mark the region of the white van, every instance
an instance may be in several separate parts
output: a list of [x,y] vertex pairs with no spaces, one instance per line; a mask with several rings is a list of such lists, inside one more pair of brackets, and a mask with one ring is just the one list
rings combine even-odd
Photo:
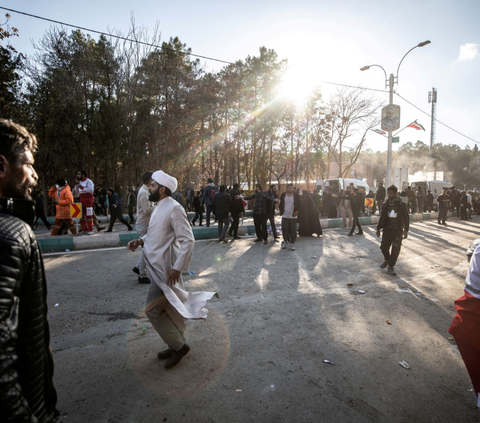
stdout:
[[333,193],[338,193],[342,190],[344,190],[352,184],[354,188],[363,188],[365,195],[367,195],[370,189],[368,185],[365,181],[358,179],[334,178],[336,179],[328,179],[324,181],[322,196],[328,187],[332,188]]
[[324,182],[322,179],[317,179],[316,182],[316,189],[318,193],[322,193]]
[[443,189],[449,189],[454,185],[450,183],[445,181],[417,181],[410,184],[411,188],[416,192],[420,185],[426,196],[429,189],[434,197],[433,207],[435,211],[438,211],[437,197],[442,194]]

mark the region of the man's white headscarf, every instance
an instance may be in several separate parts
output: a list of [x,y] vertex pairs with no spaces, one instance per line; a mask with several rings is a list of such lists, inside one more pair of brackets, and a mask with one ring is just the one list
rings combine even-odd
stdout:
[[176,178],[171,176],[160,170],[153,173],[152,178],[152,179],[160,185],[161,185],[169,189],[172,193],[176,191],[178,184],[177,180]]

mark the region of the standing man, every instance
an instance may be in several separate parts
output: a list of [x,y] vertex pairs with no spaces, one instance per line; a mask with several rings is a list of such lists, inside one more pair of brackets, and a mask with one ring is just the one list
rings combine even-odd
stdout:
[[226,243],[225,237],[231,220],[229,214],[230,207],[232,200],[230,195],[226,193],[226,185],[220,185],[220,192],[215,196],[214,201],[214,213],[218,220],[218,227],[219,241]]
[[466,193],[467,199],[467,205],[468,215],[468,219],[472,219],[472,210],[473,206],[472,195],[472,191],[468,191],[467,195]]
[[325,209],[327,216],[327,218],[336,218],[337,216],[337,212],[335,202],[335,198],[336,196],[334,195],[331,187],[328,187],[326,193],[325,193],[323,198]]
[[192,226],[195,226],[195,222],[199,219],[199,226],[203,226],[202,222],[203,216],[203,207],[201,201],[201,192],[199,191],[198,190],[196,195],[193,199],[193,206],[195,213],[195,215],[192,221]]
[[234,183],[232,188],[229,193],[232,199],[231,206],[230,210],[232,219],[232,224],[228,233],[231,237],[233,234],[233,239],[241,239],[238,235],[238,231],[240,219],[240,214],[244,213],[244,209],[243,202],[239,197],[240,196],[239,185],[238,183]]
[[377,206],[379,214],[381,214],[382,209],[386,196],[386,192],[385,187],[384,187],[382,182],[378,182],[378,187],[375,198],[377,203]]
[[450,199],[449,195],[447,193],[447,189],[443,189],[443,194],[437,197],[438,209],[438,224],[447,225],[446,222],[448,214]]
[[[385,261],[380,266],[381,270],[388,266],[387,274],[396,276],[394,269],[397,260],[401,249],[402,239],[407,239],[409,228],[409,215],[407,206],[397,195],[397,188],[392,185],[387,190],[388,199],[383,205],[381,216],[378,223],[376,234],[378,238],[382,237],[380,248],[384,256]],[[383,229],[383,235],[379,232]]]
[[59,415],[56,408],[57,396],[53,383],[53,361],[49,345],[50,341],[49,326],[47,318],[47,288],[41,251],[31,227],[35,218],[34,205],[30,195],[37,183],[38,177],[33,167],[34,161],[33,153],[37,145],[36,137],[21,126],[4,119],[0,119],[0,265],[2,269],[0,276],[0,420],[6,422],[53,423]]
[[412,214],[416,213],[416,197],[415,192],[410,188],[412,187],[408,186],[406,191],[406,195],[408,199],[408,203],[409,205],[410,211]]
[[207,311],[203,306],[216,294],[212,292],[184,292],[181,271],[188,271],[192,256],[195,242],[191,227],[182,206],[172,199],[171,194],[177,189],[177,179],[161,171],[155,171],[152,176],[152,181],[149,188],[150,195],[149,200],[154,202],[156,206],[152,214],[147,235],[140,239],[129,241],[128,248],[133,251],[140,246],[144,246],[144,255],[147,266],[154,283],[150,284],[147,296],[145,312],[156,331],[167,345],[167,349],[158,353],[157,357],[162,360],[166,360],[165,368],[171,368],[180,362],[190,349],[186,342],[184,334],[186,328],[184,319],[206,319]]
[[351,193],[349,198],[353,216],[353,223],[350,231],[347,235],[352,236],[354,232],[356,227],[358,227],[357,235],[363,235],[363,231],[359,221],[359,217],[362,209],[362,202],[364,206],[364,200],[362,196],[358,193],[358,189],[354,188]]
[[419,213],[423,213],[424,211],[424,207],[425,193],[423,190],[421,186],[419,186],[417,190],[417,197],[418,211]]
[[210,218],[211,212],[213,208],[215,192],[214,186],[212,178],[208,178],[207,181],[208,183],[203,192],[201,203],[206,205],[206,227],[210,227]]
[[81,223],[82,231],[88,235],[93,234],[93,215],[94,195],[93,197],[94,189],[94,185],[92,181],[88,178],[85,170],[81,170],[77,172],[77,182],[76,186],[80,195],[80,202],[82,205],[82,214]]
[[77,231],[70,214],[70,206],[73,202],[73,196],[69,186],[64,178],[60,178],[56,181],[55,186],[50,187],[49,193],[49,197],[53,198],[57,201],[56,212],[56,216],[51,234],[52,237],[58,234],[63,223],[69,231],[75,235]]
[[274,203],[279,201],[263,190],[260,184],[256,184],[256,189],[254,194],[243,198],[246,200],[255,199],[255,204],[253,210],[253,216],[256,233],[257,237],[254,242],[261,242],[263,238],[264,244],[268,244],[268,235],[266,222],[267,220],[266,208],[267,204],[267,199]]
[[286,249],[288,243],[291,251],[295,251],[295,242],[297,235],[297,219],[301,206],[301,198],[294,190],[293,184],[289,183],[286,187],[286,191],[281,195],[280,200],[279,210],[282,217],[282,231],[284,239],[281,244],[281,249]]
[[123,217],[123,209],[122,204],[118,196],[115,192],[113,188],[107,189],[107,193],[109,197],[110,211],[111,216],[108,230],[105,232],[112,232],[113,226],[117,219],[122,223],[127,226],[128,230],[132,232],[133,228]]
[[[135,228],[140,239],[147,234],[150,218],[153,211],[153,204],[149,200],[149,193],[148,186],[150,185],[153,172],[148,171],[143,174],[142,180],[143,184],[138,191],[137,200],[137,219]],[[148,284],[151,282],[147,274],[146,264],[145,263],[143,249],[141,250],[139,259],[136,265],[132,270],[138,275],[138,283],[143,284]]]
[[137,196],[136,196],[132,185],[128,190],[126,206],[128,210],[128,213],[130,221],[129,223],[132,224],[134,223],[134,219],[133,212],[137,202]]
[[426,210],[430,213],[433,209],[434,196],[433,195],[430,190],[427,191],[426,200]]
[[189,186],[188,187],[185,194],[187,211],[192,211],[192,206],[193,200],[195,193],[193,189]]
[[[275,219],[275,205],[276,203],[269,200],[267,200],[266,207],[266,211],[267,219],[270,223],[271,230],[275,240],[278,239],[278,236],[276,228]],[[270,187],[268,193],[270,196],[276,199],[278,198],[277,191],[277,186],[275,185],[270,185]]]

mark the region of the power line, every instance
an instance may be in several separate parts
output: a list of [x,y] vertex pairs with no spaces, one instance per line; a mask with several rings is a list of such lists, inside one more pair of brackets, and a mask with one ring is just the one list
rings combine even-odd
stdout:
[[133,42],[147,46],[161,49],[161,48],[185,55],[187,55],[204,59],[223,63],[228,64],[233,64],[235,63],[223,60],[197,54],[180,51],[167,47],[162,47],[158,45],[132,39],[118,35],[111,34],[100,31],[87,28],[43,17],[7,8],[0,6],[0,10],[1,9],[15,13],[57,24],[70,27],[79,29],[81,30],[119,39],[126,41]]
[[[456,133],[472,141],[477,144],[480,144],[480,142],[458,131],[446,124],[442,122],[435,118],[434,120],[444,126]],[[395,93],[395,94],[410,105],[426,115],[431,118],[431,115],[412,103],[396,92]]]
[[350,88],[365,90],[380,92],[384,93],[388,93],[388,91],[384,90],[376,89],[365,87],[348,85],[344,84],[331,82],[325,81],[320,81],[320,83],[322,83],[332,85],[345,87]]

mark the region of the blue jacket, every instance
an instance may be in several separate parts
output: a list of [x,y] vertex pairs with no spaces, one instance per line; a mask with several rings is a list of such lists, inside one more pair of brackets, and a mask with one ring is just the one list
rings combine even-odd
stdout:
[[[112,216],[115,216],[123,213],[123,208],[118,196],[115,192],[109,197],[109,202],[110,212]],[[116,206],[116,207],[113,206],[117,205]]]

